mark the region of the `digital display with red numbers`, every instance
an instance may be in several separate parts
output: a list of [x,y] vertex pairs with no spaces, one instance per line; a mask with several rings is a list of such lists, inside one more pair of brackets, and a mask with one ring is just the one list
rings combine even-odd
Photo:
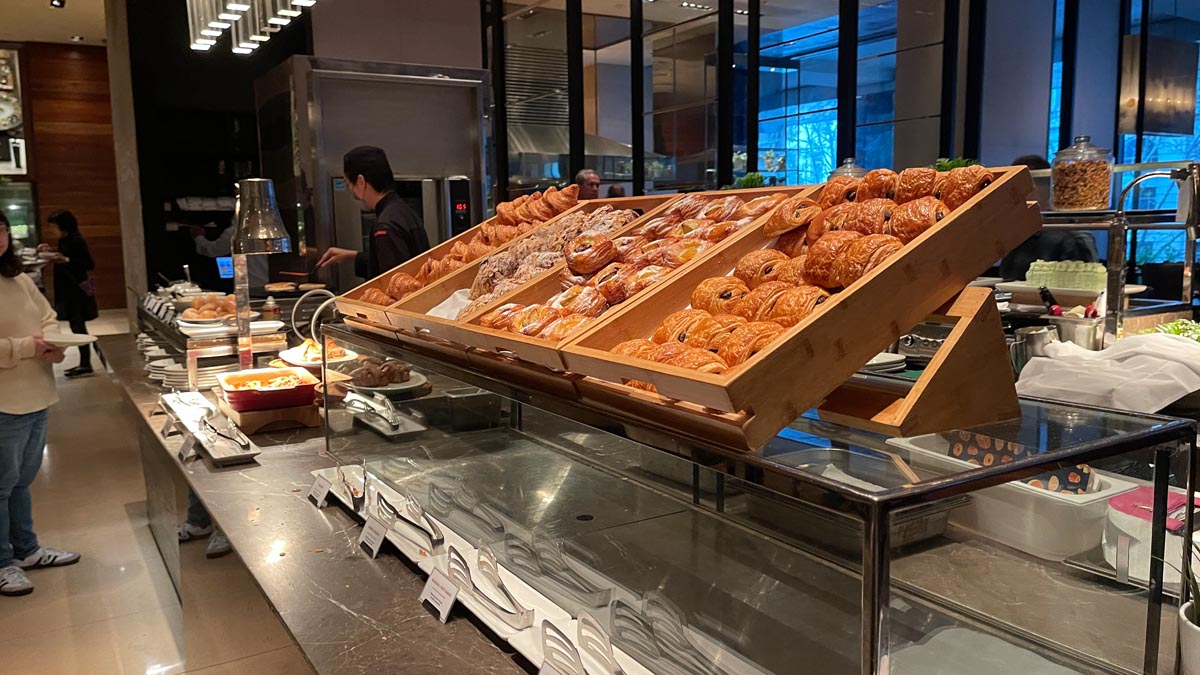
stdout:
[[464,202],[460,202],[455,204],[455,211],[460,213],[467,211],[468,205]]

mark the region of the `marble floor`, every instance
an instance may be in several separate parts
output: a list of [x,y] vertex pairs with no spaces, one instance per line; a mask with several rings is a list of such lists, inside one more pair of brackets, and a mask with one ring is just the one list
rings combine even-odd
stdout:
[[[184,655],[180,604],[147,526],[145,492],[134,423],[118,388],[105,373],[69,382],[61,378],[61,371],[78,360],[73,352],[58,369],[61,402],[52,409],[49,434],[43,467],[33,487],[35,527],[43,544],[82,552],[83,560],[75,566],[30,572],[36,587],[33,594],[18,598],[0,597],[0,673],[167,675],[180,673],[231,674],[294,673],[308,671],[295,647],[264,644],[242,651],[237,659],[210,659],[189,668]],[[125,317],[102,317],[99,329],[118,332]],[[204,543],[184,545],[183,555],[203,560]],[[213,571],[240,566],[235,555],[213,564]],[[227,612],[245,611],[236,603],[230,603]]]

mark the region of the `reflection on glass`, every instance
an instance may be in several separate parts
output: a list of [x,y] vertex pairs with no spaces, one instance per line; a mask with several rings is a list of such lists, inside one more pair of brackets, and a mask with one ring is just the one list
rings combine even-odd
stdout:
[[651,93],[646,113],[650,121],[650,135],[646,147],[661,158],[646,157],[648,190],[675,190],[703,187],[716,188],[715,161],[716,139],[716,17],[712,14],[653,33],[645,38],[644,47],[648,68],[647,87]]

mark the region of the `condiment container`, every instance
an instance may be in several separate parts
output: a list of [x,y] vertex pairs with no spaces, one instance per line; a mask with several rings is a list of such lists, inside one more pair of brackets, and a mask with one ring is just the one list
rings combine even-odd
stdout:
[[1061,150],[1055,155],[1052,168],[1053,209],[1066,211],[1085,210],[1101,210],[1110,208],[1112,186],[1113,160],[1111,151],[1091,144],[1089,136],[1076,136],[1072,146]]

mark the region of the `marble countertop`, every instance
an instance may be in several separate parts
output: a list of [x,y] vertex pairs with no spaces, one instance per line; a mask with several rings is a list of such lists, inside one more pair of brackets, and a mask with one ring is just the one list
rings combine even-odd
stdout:
[[[219,469],[201,459],[180,467],[187,481],[219,525],[313,667],[321,674],[399,672],[410,674],[455,672],[465,674],[524,673],[512,653],[486,637],[466,617],[456,616],[447,624],[441,624],[417,602],[425,580],[397,556],[385,554],[372,561],[357,546],[361,526],[347,513],[335,505],[319,511],[305,499],[313,471],[337,464],[325,452],[325,442],[320,428],[259,434],[252,438],[264,450],[254,463]],[[162,389],[145,376],[144,364],[131,336],[102,337],[102,348],[130,404],[151,428],[157,430],[159,418],[149,420]],[[174,456],[174,448],[162,450]]]

